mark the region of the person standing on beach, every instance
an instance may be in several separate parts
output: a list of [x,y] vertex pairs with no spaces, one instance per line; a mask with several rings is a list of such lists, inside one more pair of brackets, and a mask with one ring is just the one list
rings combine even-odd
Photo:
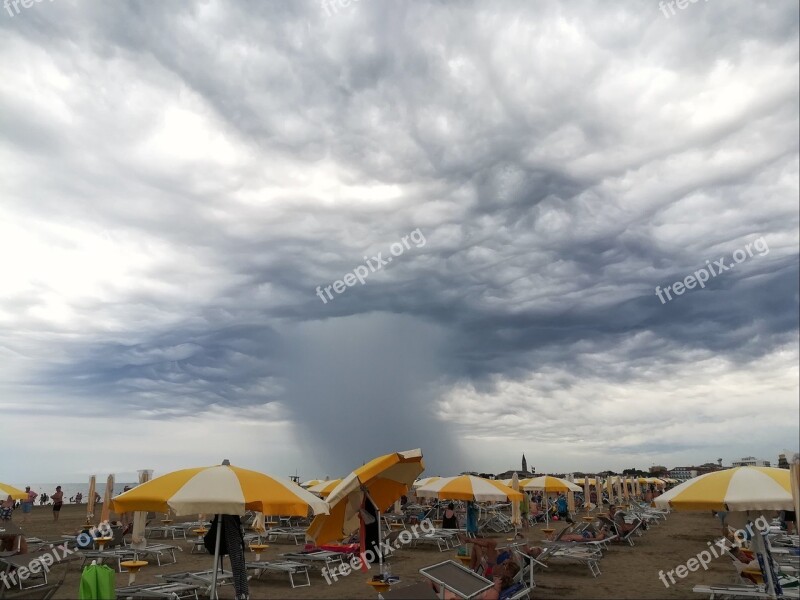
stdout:
[[35,500],[38,494],[30,489],[30,486],[26,486],[25,491],[27,495],[25,500],[21,503],[23,515],[22,521],[23,525],[27,520],[27,515],[31,513]]
[[11,521],[12,515],[14,508],[15,503],[11,495],[8,495],[7,499],[0,505],[0,521]]
[[57,522],[59,519],[60,513],[63,503],[63,491],[61,490],[61,486],[57,486],[55,492],[51,497],[53,501],[53,514],[54,522]]

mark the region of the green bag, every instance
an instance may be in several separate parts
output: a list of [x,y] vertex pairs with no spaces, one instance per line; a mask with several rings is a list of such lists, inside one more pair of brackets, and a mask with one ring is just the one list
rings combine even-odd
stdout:
[[115,571],[106,565],[99,565],[93,564],[84,568],[81,578],[79,592],[78,596],[80,600],[116,600],[115,579]]

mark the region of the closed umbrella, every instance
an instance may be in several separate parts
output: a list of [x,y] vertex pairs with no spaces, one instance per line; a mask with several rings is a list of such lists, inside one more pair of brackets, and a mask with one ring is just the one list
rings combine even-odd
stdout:
[[790,467],[790,485],[792,493],[793,503],[793,509],[795,513],[795,524],[796,530],[800,525],[800,521],[797,520],[800,513],[800,454],[794,454],[792,460]]
[[612,478],[610,475],[606,480],[606,485],[609,502],[613,505],[615,503]]
[[96,476],[92,475],[89,481],[89,488],[87,506],[87,515],[86,522],[87,526],[93,525],[94,520],[95,498],[96,480]]
[[[516,535],[518,527],[521,525],[520,510],[520,501],[515,501],[511,503],[512,508],[511,513],[511,521],[514,526]],[[516,472],[512,477],[512,484],[510,487],[515,491],[519,491],[519,479]]]
[[585,477],[583,482],[584,496],[584,506],[587,512],[591,511],[590,492],[590,488],[589,477]]
[[102,507],[100,521],[105,522],[109,521],[110,517],[110,508],[115,479],[113,474],[108,476],[104,493],[103,505]]
[[626,502],[630,500],[630,495],[628,485],[628,479],[626,476],[622,481],[622,485],[623,495]]
[[[136,549],[143,549],[146,545],[146,541],[145,537],[147,520],[147,511],[136,511],[134,514],[132,534],[131,535],[131,546]],[[138,471],[138,480],[140,485],[149,481],[152,477],[153,471],[147,469]]]
[[654,504],[658,507],[690,511],[714,510],[720,511],[775,510],[791,510],[793,505],[789,470],[776,468],[746,466],[707,473],[692,479],[671,489],[655,499]]
[[[214,564],[211,590],[214,598],[217,594],[216,580],[220,545],[223,536],[233,531],[225,526],[223,516],[243,515],[249,510],[272,514],[306,516],[309,508],[316,513],[327,513],[329,509],[326,503],[288,479],[278,478],[257,472],[233,466],[226,460],[223,465],[185,469],[162,475],[114,498],[113,507],[116,512],[143,511],[166,512],[171,510],[177,515],[201,513],[213,513],[217,515],[217,521]],[[236,596],[247,595],[247,579],[243,557],[240,563],[231,555]]]

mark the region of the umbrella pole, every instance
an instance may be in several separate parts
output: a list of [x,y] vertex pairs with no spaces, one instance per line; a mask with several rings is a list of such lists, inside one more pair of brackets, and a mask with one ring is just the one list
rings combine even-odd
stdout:
[[211,600],[218,600],[217,585],[217,574],[219,566],[219,556],[222,531],[221,533],[222,515],[218,513],[217,518],[217,533],[215,543],[214,565],[212,577],[211,591],[209,596]]
[[382,516],[381,511],[377,504],[373,500],[368,492],[365,492],[366,498],[372,503],[375,508],[377,516],[378,524],[378,549],[379,571],[383,576],[383,548],[381,530],[381,520]]

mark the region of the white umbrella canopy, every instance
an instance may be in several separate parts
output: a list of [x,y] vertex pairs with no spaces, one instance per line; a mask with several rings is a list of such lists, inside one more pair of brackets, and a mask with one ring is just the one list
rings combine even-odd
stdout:
[[519,501],[523,499],[522,493],[514,490],[498,481],[485,479],[467,475],[442,478],[425,486],[418,488],[416,493],[420,497],[426,497],[456,500],[470,500],[478,502],[490,502]]
[[434,475],[430,477],[421,478],[413,482],[412,486],[413,490],[427,485],[442,478]]
[[579,486],[564,479],[550,476],[540,476],[529,480],[523,487],[527,491],[562,492],[572,491],[580,493],[581,489]]
[[712,472],[697,477],[677,486],[654,499],[654,504],[659,507],[690,511],[711,510],[744,511],[751,510],[791,510],[793,504],[792,500],[789,470],[776,468],[747,466]]

